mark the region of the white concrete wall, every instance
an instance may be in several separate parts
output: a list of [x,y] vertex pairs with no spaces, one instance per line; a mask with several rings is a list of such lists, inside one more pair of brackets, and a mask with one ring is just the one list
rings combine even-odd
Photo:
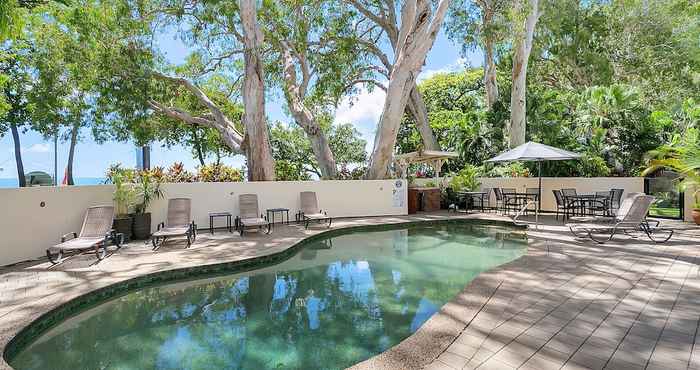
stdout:
[[[374,181],[332,181],[276,182],[214,183],[190,183],[164,184],[165,198],[154,202],[150,208],[154,230],[159,222],[164,221],[167,211],[167,198],[187,197],[192,199],[193,217],[199,228],[208,228],[208,212],[229,211],[235,217],[238,213],[238,195],[246,193],[258,193],[260,211],[264,213],[265,209],[282,207],[290,209],[290,217],[292,221],[300,206],[299,193],[303,191],[316,191],[320,207],[332,217],[407,215],[407,196],[405,191],[398,192],[400,204],[394,207],[394,191],[407,189],[405,180],[398,180],[401,186],[397,187],[397,180],[378,180]],[[57,243],[63,234],[79,230],[86,207],[94,205],[111,204],[113,187],[108,185],[70,187],[40,187],[17,189],[0,189],[0,266],[43,256],[47,247]],[[217,219],[220,225],[224,224],[224,219]],[[39,206],[43,200],[46,206]]]
[[[582,194],[593,193],[596,191],[605,191],[615,188],[624,188],[623,199],[626,194],[633,192],[644,192],[644,179],[641,177],[600,177],[594,178],[572,177],[558,177],[554,178],[542,177],[542,210],[547,211],[552,211],[556,210],[556,202],[552,190],[566,188],[575,188],[577,192]],[[481,188],[493,188],[497,187],[508,188],[514,188],[519,192],[525,192],[526,188],[538,188],[538,177],[520,177],[518,178],[480,178]],[[492,192],[491,199],[492,204],[495,204],[495,198]]]

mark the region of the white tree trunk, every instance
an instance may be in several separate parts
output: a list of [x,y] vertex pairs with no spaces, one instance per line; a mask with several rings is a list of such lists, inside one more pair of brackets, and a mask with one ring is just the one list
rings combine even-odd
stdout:
[[244,148],[247,155],[248,167],[248,180],[253,181],[274,181],[275,173],[265,113],[263,64],[260,54],[263,38],[262,32],[257,21],[256,0],[239,0],[240,14],[242,24],[245,50],[244,52],[245,72],[243,86],[243,97],[244,109],[243,122],[246,130],[244,144]]
[[337,169],[334,157],[325,134],[318,123],[314,114],[304,103],[303,98],[306,93],[306,87],[308,82],[309,74],[305,69],[306,64],[304,59],[301,67],[304,75],[301,85],[297,80],[296,65],[289,46],[283,41],[279,45],[282,50],[282,56],[284,64],[285,95],[290,111],[296,122],[305,132],[310,142],[315,157],[318,163],[322,179],[334,179],[337,175]]
[[430,127],[426,105],[420,92],[414,82],[414,85],[410,93],[407,105],[408,110],[413,118],[417,129],[420,134],[423,144],[425,150],[434,150],[439,151],[440,147],[438,142],[431,127]]
[[[413,118],[422,140],[424,148],[430,150],[440,150],[439,144],[436,139],[428,120],[427,110],[422,95],[414,81],[411,93],[406,107],[409,113]],[[352,5],[362,14],[383,29],[387,36],[392,48],[396,49],[399,42],[399,28],[395,12],[395,4],[393,0],[386,2],[386,7],[378,14],[374,13],[359,0],[344,0]],[[395,68],[385,53],[372,42],[369,43],[370,51],[380,60],[386,71],[391,71]]]
[[449,4],[449,0],[440,0],[435,15],[431,18],[431,5],[429,0],[406,0],[403,5],[401,13],[401,26],[395,51],[395,60],[388,84],[386,98],[375,138],[374,145],[366,177],[370,179],[380,179],[388,177],[398,131],[408,100],[426,56],[432,46],[441,26]]
[[529,58],[532,47],[534,32],[537,21],[539,17],[538,0],[529,0],[529,6],[523,7],[522,0],[517,0],[515,6],[516,14],[527,12],[522,31],[516,32],[515,49],[513,59],[511,101],[511,115],[510,126],[508,131],[509,137],[509,146],[512,148],[525,143],[526,137],[526,78]]
[[496,78],[497,72],[493,48],[494,50],[493,40],[487,38],[485,41],[484,54],[484,83],[486,94],[486,104],[489,111],[493,109],[493,105],[499,100],[499,92]]

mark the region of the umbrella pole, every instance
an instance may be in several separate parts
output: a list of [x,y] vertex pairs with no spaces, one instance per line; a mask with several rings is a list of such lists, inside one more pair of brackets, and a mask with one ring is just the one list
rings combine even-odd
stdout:
[[536,229],[538,229],[539,213],[541,206],[542,183],[541,169],[541,166],[542,160],[538,161],[538,179],[539,177],[538,184],[538,201],[536,211]]

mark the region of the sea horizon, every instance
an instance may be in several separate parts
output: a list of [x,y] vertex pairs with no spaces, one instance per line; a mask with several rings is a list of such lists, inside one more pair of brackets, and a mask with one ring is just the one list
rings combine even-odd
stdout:
[[[88,185],[97,185],[104,184],[106,178],[102,177],[77,177],[73,180],[75,181],[75,186]],[[17,178],[0,178],[0,188],[18,188],[18,182]]]

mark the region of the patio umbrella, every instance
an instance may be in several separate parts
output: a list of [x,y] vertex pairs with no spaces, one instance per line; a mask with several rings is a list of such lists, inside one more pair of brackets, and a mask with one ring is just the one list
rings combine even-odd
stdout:
[[542,161],[554,161],[576,159],[581,158],[580,154],[542,144],[534,142],[528,142],[517,147],[502,153],[497,156],[486,161],[487,162],[499,162],[522,161],[536,161],[538,164],[538,175],[539,179],[538,186],[538,202],[536,212],[536,228],[538,223],[538,216],[541,205],[542,184],[541,165]]

